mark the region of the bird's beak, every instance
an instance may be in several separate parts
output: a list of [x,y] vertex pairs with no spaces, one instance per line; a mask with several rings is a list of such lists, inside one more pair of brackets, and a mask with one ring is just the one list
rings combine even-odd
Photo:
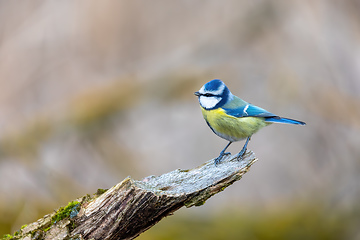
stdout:
[[194,95],[199,97],[200,95],[200,93],[198,92],[194,92]]

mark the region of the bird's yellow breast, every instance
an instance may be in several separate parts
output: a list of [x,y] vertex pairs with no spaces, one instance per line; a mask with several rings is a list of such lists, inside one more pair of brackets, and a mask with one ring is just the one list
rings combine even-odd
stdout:
[[204,118],[214,133],[223,138],[229,141],[237,141],[241,140],[250,136],[256,132],[263,127],[269,125],[269,123],[264,122],[264,118],[256,117],[236,117],[226,114],[225,110],[221,108],[216,109],[212,110],[206,110],[201,107],[202,113]]

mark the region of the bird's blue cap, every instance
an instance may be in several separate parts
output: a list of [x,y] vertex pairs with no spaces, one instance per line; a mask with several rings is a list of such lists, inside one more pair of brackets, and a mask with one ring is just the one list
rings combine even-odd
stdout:
[[224,83],[219,79],[214,79],[204,85],[204,89],[208,91],[215,91],[219,89],[220,87],[224,85]]

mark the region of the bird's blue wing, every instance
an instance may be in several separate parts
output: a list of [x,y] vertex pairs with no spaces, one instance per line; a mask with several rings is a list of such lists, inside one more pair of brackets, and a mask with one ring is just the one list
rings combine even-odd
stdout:
[[266,110],[259,107],[255,106],[251,104],[247,104],[240,107],[232,108],[222,108],[225,110],[226,114],[230,115],[234,117],[265,117],[263,118],[272,117],[276,117],[278,116],[274,114],[267,111]]

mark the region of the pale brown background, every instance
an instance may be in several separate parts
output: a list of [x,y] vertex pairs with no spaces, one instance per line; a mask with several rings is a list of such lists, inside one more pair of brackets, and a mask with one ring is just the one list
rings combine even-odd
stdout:
[[[106,1],[2,1],[0,5],[0,224],[0,235],[15,230],[60,206],[82,195],[95,193],[97,188],[109,188],[129,175],[136,179],[164,173],[178,168],[189,169],[217,156],[227,142],[212,133],[203,120],[194,91],[213,78],[221,78],[233,93],[250,102],[277,114],[307,122],[307,126],[272,125],[253,136],[249,146],[260,159],[242,180],[211,199],[203,207],[182,211],[178,214],[207,214],[225,209],[256,209],[262,211],[291,208],[295,205],[317,204],[327,212],[359,213],[360,176],[360,3],[354,0],[332,1],[319,0],[193,1],[138,0]],[[230,149],[234,154],[241,149],[243,142],[232,144]]]

